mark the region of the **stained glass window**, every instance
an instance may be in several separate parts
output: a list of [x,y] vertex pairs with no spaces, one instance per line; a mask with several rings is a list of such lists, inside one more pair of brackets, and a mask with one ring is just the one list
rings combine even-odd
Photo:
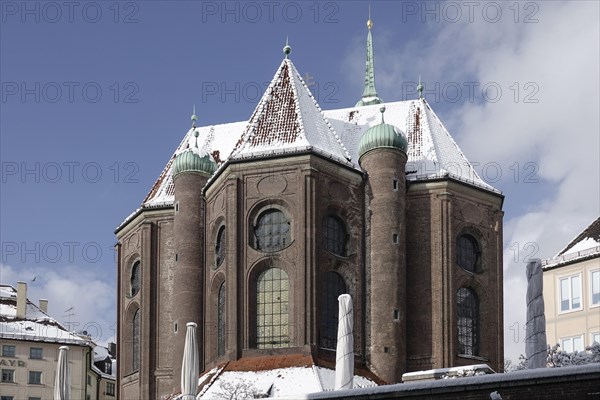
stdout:
[[225,311],[226,294],[225,287],[225,283],[222,283],[219,290],[218,295],[217,325],[217,352],[218,356],[223,356],[225,353],[225,316],[226,318]]
[[131,295],[134,296],[139,292],[140,288],[140,262],[138,261],[134,263],[134,264],[131,271],[131,276],[130,280],[131,284]]
[[271,252],[280,250],[284,248],[290,243],[291,238],[290,222],[281,210],[272,209],[264,212],[259,216],[257,224],[255,228],[256,245],[256,249],[267,252]]
[[466,355],[477,356],[479,352],[479,301],[474,291],[469,288],[460,288],[457,293],[458,336],[459,354]]
[[225,255],[226,242],[225,241],[225,226],[222,226],[219,230],[217,235],[216,246],[215,244],[216,263],[216,267],[220,266],[224,259]]
[[271,348],[289,347],[290,340],[289,331],[289,280],[286,272],[278,268],[269,268],[260,274],[257,280],[256,299],[257,320],[256,325],[256,347],[260,349]]
[[132,370],[135,371],[139,370],[140,362],[140,309],[137,309],[134,315],[132,323]]
[[478,266],[480,253],[478,242],[470,235],[462,235],[458,238],[457,249],[457,260],[459,265],[466,270],[470,272],[475,272],[478,270]]

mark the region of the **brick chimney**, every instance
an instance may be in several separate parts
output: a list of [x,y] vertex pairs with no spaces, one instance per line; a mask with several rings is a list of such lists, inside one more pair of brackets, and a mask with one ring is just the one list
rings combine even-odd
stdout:
[[45,313],[49,312],[48,311],[48,300],[46,299],[40,299],[39,302],[39,309]]
[[18,281],[17,284],[17,309],[16,318],[25,318],[26,313],[27,293],[27,286],[26,282]]

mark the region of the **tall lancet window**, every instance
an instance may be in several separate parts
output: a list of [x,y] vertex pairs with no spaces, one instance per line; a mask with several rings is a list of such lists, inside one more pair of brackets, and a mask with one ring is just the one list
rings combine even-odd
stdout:
[[330,271],[326,273],[322,288],[320,297],[321,303],[320,340],[320,347],[328,349],[336,349],[337,343],[337,332],[338,324],[339,304],[338,299],[339,295],[346,293],[346,285],[343,279],[338,273]]
[[225,283],[222,283],[219,290],[218,295],[217,325],[217,354],[219,357],[225,354],[226,335],[225,330],[226,322],[225,324],[226,319],[225,308],[226,298]]
[[347,245],[348,235],[343,222],[336,216],[331,215],[326,217],[324,222],[325,234],[325,246],[327,250],[337,255],[343,256],[347,256]]
[[479,355],[479,332],[480,328],[479,313],[479,301],[475,292],[469,288],[460,288],[457,292],[457,313],[458,319],[457,323],[458,331],[458,350],[459,354],[466,355],[475,356]]
[[140,366],[140,309],[138,308],[135,312],[132,322],[132,371],[138,371]]
[[226,246],[225,237],[226,239],[225,232],[225,226],[222,226],[219,230],[217,236],[215,247],[216,263],[216,267],[219,267],[222,263],[225,257],[225,250]]
[[256,347],[260,349],[273,348],[289,347],[290,342],[289,329],[289,281],[287,273],[281,269],[277,268],[269,268],[260,274],[256,283],[257,287],[256,292]]
[[132,297],[136,295],[139,291],[140,289],[140,261],[136,261],[133,265],[131,271],[130,281],[131,289],[131,295]]

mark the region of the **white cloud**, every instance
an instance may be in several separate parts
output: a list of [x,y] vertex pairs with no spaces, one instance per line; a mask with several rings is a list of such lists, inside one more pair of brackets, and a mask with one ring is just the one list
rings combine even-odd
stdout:
[[[3,263],[0,267],[1,283],[15,286],[17,281],[21,280],[28,283],[28,297],[35,305],[40,298],[48,299],[48,314],[68,327],[69,323],[72,331],[81,331],[86,330],[93,340],[100,344],[115,340],[115,309],[116,305],[115,298],[116,289],[107,282],[106,278],[96,273],[101,269],[94,269],[72,266],[43,267],[39,266],[22,268],[18,269]],[[67,312],[71,307],[73,311]],[[75,315],[68,316],[71,312]],[[31,280],[35,277],[35,281]]]

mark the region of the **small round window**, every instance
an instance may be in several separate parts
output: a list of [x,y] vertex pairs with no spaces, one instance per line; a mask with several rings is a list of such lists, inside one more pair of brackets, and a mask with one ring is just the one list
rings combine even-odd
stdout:
[[480,254],[481,254],[478,242],[472,235],[464,234],[458,238],[457,247],[457,262],[462,268],[470,272],[480,272]]
[[225,225],[219,228],[216,240],[215,249],[215,257],[216,257],[215,261],[217,267],[222,264],[225,257],[226,240],[225,237]]
[[288,246],[291,241],[291,235],[290,222],[283,212],[277,209],[270,209],[261,213],[254,228],[254,234],[255,238],[254,247],[258,250],[266,252],[272,252],[280,250]]

